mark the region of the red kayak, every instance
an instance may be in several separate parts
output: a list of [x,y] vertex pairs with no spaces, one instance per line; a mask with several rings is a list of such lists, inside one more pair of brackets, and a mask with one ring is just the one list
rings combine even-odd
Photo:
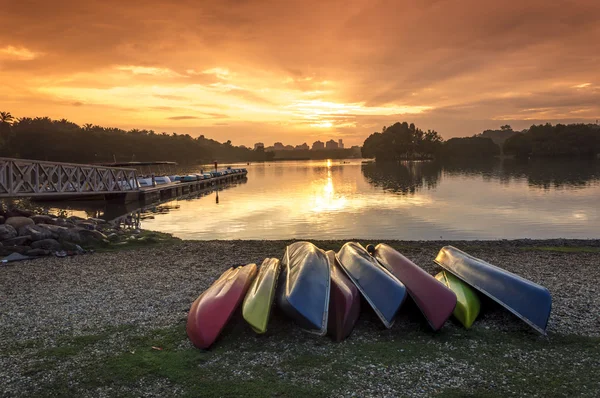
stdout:
[[239,306],[257,273],[257,264],[248,264],[248,265],[235,268],[231,268],[226,271],[204,292],[195,300],[190,309],[188,316],[186,330],[191,341],[197,348],[206,349],[212,345],[231,316]]
[[329,308],[328,323],[328,332],[337,342],[341,341],[350,335],[359,316],[360,310],[360,293],[354,284],[346,275],[337,262],[335,256],[335,252],[330,250],[326,252],[328,258],[330,263],[331,277],[331,284]]
[[384,244],[379,244],[375,249],[374,255],[380,263],[396,276],[405,286],[413,300],[414,300],[432,328],[436,330],[440,329],[446,321],[452,314],[457,302],[456,295],[448,288],[439,282],[431,275],[398,252],[389,246]]

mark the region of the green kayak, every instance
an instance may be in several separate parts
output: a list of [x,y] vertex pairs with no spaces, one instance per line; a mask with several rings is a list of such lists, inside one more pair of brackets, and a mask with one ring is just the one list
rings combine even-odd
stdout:
[[457,303],[455,308],[453,314],[467,329],[471,327],[478,315],[480,310],[480,301],[476,293],[472,288],[452,274],[446,271],[442,271],[436,275],[436,278],[454,292],[457,298]]
[[275,294],[280,267],[280,261],[275,258],[268,258],[263,261],[257,276],[254,280],[247,293],[243,303],[242,310],[243,317],[250,325],[255,332],[261,334],[266,332],[268,323]]

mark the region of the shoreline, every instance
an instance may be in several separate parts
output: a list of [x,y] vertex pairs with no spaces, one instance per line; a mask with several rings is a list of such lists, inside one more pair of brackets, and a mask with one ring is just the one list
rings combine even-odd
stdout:
[[[364,306],[353,334],[341,344],[306,334],[275,310],[266,335],[257,336],[236,316],[212,349],[205,352],[192,347],[185,334],[185,321],[191,302],[229,266],[252,262],[260,263],[265,257],[280,257],[291,240],[273,241],[246,240],[180,241],[175,239],[132,249],[109,251],[63,258],[47,257],[0,266],[0,377],[6,380],[5,392],[11,396],[75,394],[81,396],[143,395],[148,396],[170,396],[199,393],[197,388],[204,388],[207,396],[278,394],[282,396],[353,396],[429,396],[433,394],[492,394],[547,395],[560,389],[552,380],[559,380],[568,388],[563,395],[592,395],[600,386],[591,373],[600,356],[600,297],[596,284],[600,277],[600,240],[397,241],[386,241],[432,275],[438,268],[432,260],[443,245],[451,245],[549,288],[553,298],[553,308],[548,327],[549,338],[541,337],[505,310],[486,302],[481,316],[468,332],[450,319],[438,333],[431,332],[418,312],[406,305],[393,328],[386,331]],[[338,249],[346,240],[311,241],[323,249]],[[554,368],[568,361],[581,364],[570,369]],[[356,239],[364,245],[375,241]]]

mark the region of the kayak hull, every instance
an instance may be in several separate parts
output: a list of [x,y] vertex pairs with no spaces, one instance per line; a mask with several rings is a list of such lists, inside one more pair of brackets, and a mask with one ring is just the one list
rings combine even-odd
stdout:
[[480,300],[475,291],[467,284],[449,272],[447,271],[442,271],[434,277],[454,292],[457,298],[457,303],[452,315],[467,329],[469,329],[479,314],[481,305]]
[[385,244],[378,244],[375,249],[375,256],[380,263],[384,266],[397,278],[404,283],[409,294],[415,302],[427,320],[432,329],[436,331],[440,329],[452,314],[455,308],[457,300],[456,295],[447,287],[439,283],[436,279],[414,263],[391,247]]
[[341,267],[379,317],[383,324],[388,328],[392,327],[396,314],[406,298],[406,289],[403,283],[396,278],[387,270],[359,244],[354,242],[348,242],[342,246],[336,257]]
[[256,264],[249,264],[243,267],[231,268],[224,272],[219,279],[215,282],[195,300],[190,309],[187,320],[186,329],[189,338],[196,347],[207,350],[215,341],[226,324],[240,304],[257,272]]
[[276,295],[277,305],[287,316],[291,318],[302,328],[317,335],[323,335],[327,332],[328,312],[330,297],[330,266],[328,258],[324,252],[311,243],[307,242],[296,242],[286,247],[281,266],[281,279]]
[[242,307],[242,314],[247,323],[250,325],[255,332],[261,334],[266,332],[276,291],[276,287],[280,269],[280,260],[273,258],[268,258],[263,261],[257,276],[252,283],[245,297]]
[[326,252],[331,268],[331,287],[329,308],[328,333],[336,341],[341,341],[350,335],[358,319],[360,312],[360,294],[357,288],[347,276],[341,268],[335,257],[335,252],[331,250]]
[[551,310],[551,296],[549,291],[544,287],[501,268],[474,257],[452,246],[447,246],[442,248],[434,261],[443,268],[450,272],[475,289],[498,303],[525,322],[537,331],[545,335],[548,321]]

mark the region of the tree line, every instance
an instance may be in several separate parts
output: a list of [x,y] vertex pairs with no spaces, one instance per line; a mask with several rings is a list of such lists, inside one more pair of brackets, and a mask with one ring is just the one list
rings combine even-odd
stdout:
[[182,164],[195,164],[216,161],[255,161],[270,160],[274,155],[260,151],[256,151],[243,147],[233,146],[230,141],[223,143],[201,136],[194,138],[188,134],[166,133],[157,133],[152,130],[131,129],[127,131],[120,129],[88,124],[80,126],[65,119],[53,120],[47,117],[25,118],[15,119],[9,112],[0,112],[0,156],[53,161],[91,163],[141,161],[156,161],[163,160],[176,161]]
[[600,126],[595,124],[545,125],[533,125],[528,129],[518,132],[513,130],[510,125],[504,125],[498,130],[488,130],[470,137],[456,137],[446,141],[434,130],[423,131],[412,124],[398,122],[389,127],[383,127],[381,132],[375,132],[366,139],[362,148],[363,157],[384,161],[461,158],[468,159],[487,158],[504,154],[520,158],[539,157],[596,157],[600,152]]
[[596,157],[600,152],[600,126],[593,124],[572,124],[566,125],[562,124],[552,125],[548,123],[544,125],[533,125],[528,130],[515,134],[504,142],[504,154],[513,155],[518,158],[541,157]]
[[489,137],[476,136],[450,139],[446,141],[434,130],[424,131],[416,127],[413,123],[409,124],[405,122],[401,123],[398,122],[389,127],[383,127],[382,132],[376,132],[370,135],[365,141],[362,148],[363,157],[374,158],[378,160],[389,161],[429,159],[460,156],[471,157],[488,157],[500,154],[500,148]]

